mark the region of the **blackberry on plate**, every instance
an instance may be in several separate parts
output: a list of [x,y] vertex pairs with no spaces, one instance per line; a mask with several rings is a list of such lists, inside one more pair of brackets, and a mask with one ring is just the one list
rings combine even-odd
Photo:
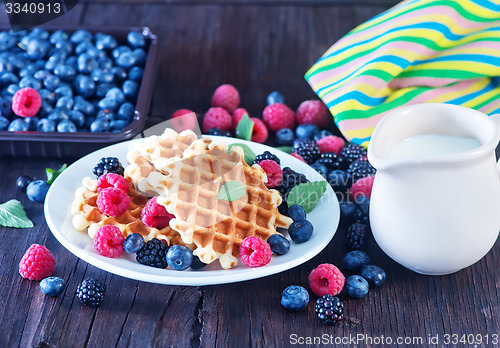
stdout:
[[347,229],[346,236],[346,242],[348,250],[353,250],[362,249],[365,243],[365,239],[369,230],[367,225],[359,223],[354,223]]
[[347,170],[348,175],[352,178],[352,183],[356,182],[359,179],[366,177],[375,175],[376,171],[376,169],[366,160],[358,159],[351,164]]
[[269,159],[274,161],[280,165],[280,159],[275,155],[268,151],[265,151],[264,153],[257,155],[254,161],[254,165],[256,163],[258,163],[264,160]]
[[327,294],[316,300],[315,311],[319,319],[328,324],[333,324],[339,322],[343,317],[344,304],[338,297]]
[[123,176],[124,172],[124,169],[118,158],[114,157],[103,157],[93,169],[93,174],[98,178],[103,175],[107,173],[115,173],[119,175]]
[[301,156],[308,164],[314,163],[319,157],[320,159],[320,151],[319,147],[315,141],[313,140],[309,140],[311,141],[307,141],[299,143],[298,147],[294,149],[294,153],[295,152]]
[[310,182],[309,181],[304,174],[295,172],[295,171],[288,167],[284,167],[283,170],[283,174],[281,184],[275,188],[280,194],[282,198],[282,203],[278,206],[278,210],[280,214],[288,216],[287,197],[292,188],[302,183]]
[[78,285],[76,294],[78,298],[82,304],[95,307],[100,305],[104,299],[106,289],[106,285],[91,277],[84,280]]
[[346,161],[348,166],[353,162],[361,157],[366,156],[367,152],[365,148],[357,144],[351,143],[350,143],[338,154],[344,157]]
[[208,135],[221,136],[230,137],[232,136],[231,132],[227,131],[224,131],[219,128],[215,127],[214,127],[210,129],[205,133]]
[[159,268],[167,268],[166,254],[168,249],[167,245],[163,242],[156,238],[154,238],[149,241],[145,243],[143,247],[138,251],[136,253],[136,260],[140,263],[149,266]]

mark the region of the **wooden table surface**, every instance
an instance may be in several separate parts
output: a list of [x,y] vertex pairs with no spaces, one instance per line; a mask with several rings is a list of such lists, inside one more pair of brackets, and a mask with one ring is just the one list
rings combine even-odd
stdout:
[[[366,298],[359,300],[342,297],[345,301],[345,319],[337,325],[327,327],[314,316],[315,295],[311,292],[311,301],[305,310],[294,312],[285,310],[280,304],[281,291],[288,285],[297,284],[308,288],[307,274],[319,263],[342,264],[345,227],[340,228],[330,244],[318,255],[301,266],[266,278],[225,285],[196,287],[160,285],[132,280],[108,273],[86,263],[67,251],[52,235],[45,221],[42,204],[30,202],[15,186],[15,179],[21,175],[44,179],[45,167],[56,168],[71,161],[63,159],[1,158],[0,203],[14,198],[22,202],[35,227],[30,229],[0,228],[0,347],[168,347],[245,347],[283,347],[320,339],[320,344],[342,343],[346,346],[375,346],[379,343],[392,343],[396,347],[398,338],[425,346],[445,346],[446,338],[462,347],[464,341],[481,346],[498,346],[500,330],[500,245],[498,241],[487,256],[475,265],[452,275],[435,277],[415,274],[392,261],[371,241],[369,252],[373,262],[387,270],[387,282],[383,287],[371,291]],[[260,115],[266,103],[266,94],[280,89],[293,109],[302,101],[313,98],[314,94],[303,78],[304,73],[328,47],[355,26],[390,7],[395,1],[363,0],[356,1],[296,0],[256,1],[244,0],[187,0],[81,1],[79,5],[53,23],[97,25],[148,25],[161,39],[160,60],[148,125],[167,119],[176,108],[189,108],[201,113],[207,110],[213,90],[222,83],[232,83],[241,91],[242,103],[252,115]],[[43,295],[39,289],[39,283],[20,278],[18,264],[26,249],[33,243],[47,245],[58,261],[55,274],[67,280],[66,292],[56,298]],[[88,275],[100,279],[107,285],[106,299],[97,309],[80,305],[75,295],[76,286]],[[0,16],[2,23],[7,23],[6,16]]]

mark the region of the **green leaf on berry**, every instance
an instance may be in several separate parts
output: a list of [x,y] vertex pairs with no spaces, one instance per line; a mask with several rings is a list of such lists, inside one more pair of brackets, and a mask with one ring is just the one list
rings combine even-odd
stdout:
[[18,200],[12,199],[0,205],[0,225],[5,227],[22,228],[30,228],[34,226],[31,220],[27,216],[25,211],[21,203]]
[[302,183],[292,188],[288,195],[287,202],[288,207],[295,205],[300,205],[304,210],[307,213],[311,212],[314,208],[323,195],[326,190],[327,181],[316,181],[314,182]]
[[284,152],[288,154],[291,154],[293,152],[293,148],[290,146],[280,146],[275,148],[277,149]]
[[241,198],[246,195],[246,190],[245,185],[243,185],[240,181],[234,180],[235,181],[230,181],[225,183],[225,184],[220,187],[219,192],[216,198],[222,200],[233,201],[237,200]]
[[228,151],[230,151],[233,146],[238,146],[242,148],[244,152],[244,161],[250,166],[252,166],[256,157],[256,155],[247,145],[240,143],[232,143],[234,144],[230,144],[228,148]]
[[48,184],[52,184],[55,180],[67,167],[67,166],[68,165],[64,164],[57,170],[55,170],[50,168],[46,168],[47,182]]
[[245,113],[238,123],[236,130],[236,137],[245,140],[251,140],[251,137],[253,132],[254,122],[250,120],[249,116]]

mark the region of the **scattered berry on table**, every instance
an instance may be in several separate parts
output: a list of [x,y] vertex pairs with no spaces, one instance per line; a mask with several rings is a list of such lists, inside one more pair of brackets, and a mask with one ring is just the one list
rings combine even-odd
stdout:
[[278,233],[271,235],[267,240],[267,242],[270,246],[272,252],[279,255],[283,255],[289,252],[290,248],[290,241],[287,239],[282,235]]
[[288,208],[288,216],[294,221],[298,221],[305,220],[306,218],[306,214],[303,208],[299,205],[292,205],[292,206]]
[[172,245],[168,250],[166,255],[166,259],[168,266],[174,270],[179,271],[185,270],[191,266],[193,260],[193,256],[192,252],[188,247],[180,245]]
[[203,119],[202,128],[205,133],[210,129],[216,127],[224,131],[231,131],[233,126],[232,121],[232,117],[227,110],[221,107],[211,107],[205,114]]
[[[171,127],[178,132],[186,130],[197,130],[198,125],[198,121],[195,113],[188,109],[180,109],[175,111],[172,115],[171,120]],[[124,103],[118,111],[118,114],[123,113],[130,115],[125,119],[131,118],[136,109],[129,103]],[[121,111],[125,106],[126,110]]]
[[122,215],[128,208],[130,203],[130,199],[125,192],[119,189],[112,187],[100,191],[97,197],[97,206],[101,213],[110,216],[116,217]]
[[123,254],[124,250],[123,246],[124,238],[120,230],[117,226],[109,225],[104,225],[98,229],[94,237],[93,243],[95,248],[100,255],[107,257],[114,258],[119,257]]
[[302,102],[299,106],[296,112],[296,118],[297,124],[311,123],[316,125],[321,128],[327,127],[330,122],[333,118],[326,105],[322,101],[318,100],[308,100]]
[[364,248],[365,240],[369,232],[369,229],[367,225],[359,223],[354,223],[348,227],[346,234],[346,245],[348,250],[358,250]]
[[77,288],[76,294],[81,303],[84,305],[95,307],[99,306],[103,302],[104,298],[106,289],[106,285],[95,279],[91,277],[88,277],[79,284]]
[[32,117],[36,115],[41,108],[42,102],[40,95],[37,90],[29,87],[25,87],[18,90],[14,95],[12,99],[12,109],[14,113],[18,116],[25,117]]
[[118,158],[114,157],[103,157],[105,158],[101,158],[97,165],[93,168],[93,174],[98,178],[102,175],[108,173],[115,173],[123,176],[124,172],[124,169]]
[[345,278],[341,271],[337,267],[332,264],[324,263],[326,264],[321,264],[312,270],[308,277],[310,287],[313,292],[318,296],[322,296],[328,294],[333,296],[338,294],[342,291],[345,282]]
[[369,176],[367,177],[361,178],[355,181],[352,185],[350,189],[350,194],[351,198],[355,201],[356,200],[358,196],[364,196],[370,198],[375,177],[373,176]]
[[369,212],[370,200],[368,197],[364,196],[358,196],[355,201],[356,207],[355,218],[356,222],[364,223],[365,224],[369,225]]
[[165,242],[161,241],[155,237],[149,241],[145,243],[143,247],[138,251],[136,253],[136,260],[140,263],[149,266],[159,268],[167,268],[166,255],[168,247]]
[[29,200],[40,203],[44,202],[45,198],[50,187],[50,186],[46,181],[40,180],[35,180],[30,182],[26,188],[26,193]]
[[285,104],[285,99],[283,95],[280,92],[276,91],[272,91],[267,97],[267,104],[270,105],[277,103]]
[[298,146],[294,148],[294,152],[295,152],[301,156],[306,162],[306,163],[311,164],[315,162],[320,156],[320,150],[317,144],[314,140],[310,139],[303,139],[307,141],[305,141],[301,142]]
[[266,173],[267,177],[267,182],[265,183],[266,187],[270,188],[274,188],[281,184],[283,172],[280,166],[276,161],[270,159],[267,159],[257,162]]
[[255,163],[260,164],[258,163],[264,160],[271,160],[275,161],[278,165],[280,165],[280,161],[279,157],[273,154],[269,151],[264,151],[263,153],[256,156],[254,162]]
[[294,152],[293,151],[290,155],[293,157],[294,157],[305,163],[307,162],[302,158],[302,156]]
[[244,239],[241,244],[239,249],[241,261],[247,266],[252,267],[259,267],[263,266],[267,264],[271,261],[272,252],[270,247],[268,243],[261,239],[255,236],[249,236]]
[[221,136],[230,137],[232,136],[231,132],[227,131],[224,131],[219,128],[215,127],[214,127],[210,129],[205,133],[208,135]]
[[326,152],[321,154],[319,158],[316,162],[322,163],[322,164],[326,165],[329,170],[343,170],[345,166],[344,165],[345,160],[344,160],[342,156],[340,156],[333,152]]
[[125,239],[123,243],[123,248],[125,252],[130,253],[130,254],[135,253],[143,247],[145,243],[142,235],[138,233],[130,233]]
[[61,294],[64,290],[65,286],[65,280],[59,277],[52,276],[42,279],[39,286],[42,293],[43,293],[50,296],[56,297]]
[[319,133],[315,135],[313,139],[316,141],[317,141],[327,136],[332,135],[333,135],[333,133],[327,130],[324,129],[319,132]]
[[289,128],[284,128],[282,129],[281,129],[275,133],[275,141],[277,145],[282,146],[292,146],[295,139],[295,136],[293,131]]
[[344,147],[345,143],[344,139],[334,135],[329,135],[317,140],[317,143],[320,149],[321,153],[325,153],[332,152],[336,154],[340,153]]
[[192,110],[186,109],[178,109],[173,113],[171,117],[172,119],[175,118],[183,116],[194,113]]
[[200,269],[206,266],[206,264],[201,261],[198,256],[193,256],[191,265],[190,266],[191,269],[196,270]]
[[282,306],[288,309],[295,310],[300,310],[306,307],[309,302],[309,294],[305,288],[301,286],[295,285],[291,285],[283,290],[281,298],[281,302]]
[[348,166],[356,160],[362,157],[365,157],[367,153],[366,149],[360,145],[353,143],[349,143],[340,151],[340,155],[341,155],[345,158],[347,165]]
[[56,259],[48,249],[44,246],[36,244],[32,244],[25,253],[21,260],[19,264],[19,271],[22,277],[32,280],[37,280],[37,281],[50,276],[54,273],[56,266]]
[[317,125],[309,123],[306,123],[298,125],[295,131],[297,139],[298,138],[304,138],[313,139],[315,135],[317,135],[320,131],[319,127]]
[[28,185],[32,180],[29,176],[19,176],[16,181],[16,185],[18,189],[25,192]]
[[[327,179],[328,182],[331,186],[335,192],[342,196],[346,195],[347,196],[347,191],[350,186],[351,181],[347,173],[347,172],[340,170],[333,170],[328,174]],[[343,197],[343,198],[347,198],[348,197]]]
[[349,251],[344,257],[343,262],[345,269],[351,272],[358,272],[365,266],[370,263],[370,258],[368,256],[364,251],[360,250]]
[[368,293],[369,289],[369,285],[366,279],[358,275],[352,275],[346,279],[345,286],[348,296],[352,297],[353,298],[361,298],[365,297]]
[[237,127],[238,124],[245,114],[247,114],[250,118],[249,114],[246,109],[242,108],[237,108],[232,112],[232,116],[233,130],[235,131]]
[[311,163],[311,167],[324,177],[326,180],[329,171],[326,165],[323,164],[316,161],[312,165]]
[[170,221],[175,215],[168,213],[165,207],[157,202],[157,197],[152,197],[148,201],[144,207],[141,212],[141,217],[144,224],[150,227],[161,229],[168,226]]
[[129,187],[129,182],[122,176],[115,173],[107,173],[100,176],[97,181],[97,187],[98,191],[113,187],[123,191],[123,192],[128,193]]
[[312,224],[307,220],[302,220],[300,221],[294,221],[289,227],[288,232],[291,239],[296,243],[302,243],[308,241],[311,237],[313,233],[314,229]]
[[344,225],[348,225],[354,222],[355,220],[355,215],[357,207],[355,203],[347,201],[342,201],[339,203],[340,209],[340,222]]
[[367,160],[359,159],[351,163],[348,168],[347,172],[350,177],[352,182],[354,183],[358,180],[369,176],[374,176],[376,172],[376,170]]
[[275,103],[270,105],[269,105],[263,110],[262,119],[267,126],[271,131],[276,132],[284,128],[288,128],[293,129],[295,125],[295,113],[289,108],[285,105],[280,103]]
[[366,265],[361,269],[360,274],[364,279],[366,279],[370,287],[378,287],[382,285],[385,281],[386,279],[386,275],[385,271],[381,268],[377,266],[373,265]]
[[266,126],[263,121],[257,118],[250,118],[250,120],[254,123],[251,137],[251,141],[258,143],[263,143],[267,140],[268,136],[268,130]]
[[338,297],[326,294],[316,300],[315,311],[317,315],[320,320],[327,324],[333,324],[338,322],[342,320],[343,316],[344,304]]
[[231,113],[239,106],[240,100],[240,96],[237,90],[233,85],[227,84],[223,84],[216,89],[212,97],[211,104],[212,107],[220,107],[225,109]]

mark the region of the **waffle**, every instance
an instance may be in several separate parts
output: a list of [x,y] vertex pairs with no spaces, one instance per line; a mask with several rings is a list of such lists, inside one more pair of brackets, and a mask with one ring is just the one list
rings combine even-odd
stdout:
[[98,229],[104,225],[112,225],[117,226],[125,237],[133,233],[139,233],[144,237],[145,241],[151,240],[153,238],[163,239],[167,241],[169,245],[176,244],[180,244],[185,245],[177,232],[168,226],[164,228],[160,229],[148,227],[142,222],[141,215],[142,210],[149,198],[139,193],[134,189],[134,185],[130,181],[128,194],[130,201],[129,207],[125,213],[116,217],[111,217],[101,213],[98,208],[96,203],[98,194],[97,189],[97,180],[87,177],[82,180],[82,186],[77,189],[75,193],[75,198],[72,204],[71,211],[73,216],[72,223],[75,229],[79,231],[87,231],[90,237],[93,238]]
[[[194,252],[206,264],[218,259],[223,269],[228,269],[236,265],[241,243],[247,236],[256,236],[266,241],[270,235],[277,233],[276,227],[288,227],[293,220],[280,214],[277,208],[282,199],[278,191],[268,189],[263,183],[268,179],[265,173],[258,164],[251,167],[243,161],[243,150],[235,145],[228,153],[226,144],[211,144],[208,150],[192,150],[183,160],[168,163],[161,171],[169,174],[164,175],[159,172],[153,172],[146,178],[151,188],[155,188],[159,196],[157,201],[165,206],[168,212],[176,216],[170,222],[170,227],[179,232],[184,243],[196,245]],[[245,193],[240,199],[231,201],[216,198],[223,184],[234,180],[240,181],[244,185]]]

